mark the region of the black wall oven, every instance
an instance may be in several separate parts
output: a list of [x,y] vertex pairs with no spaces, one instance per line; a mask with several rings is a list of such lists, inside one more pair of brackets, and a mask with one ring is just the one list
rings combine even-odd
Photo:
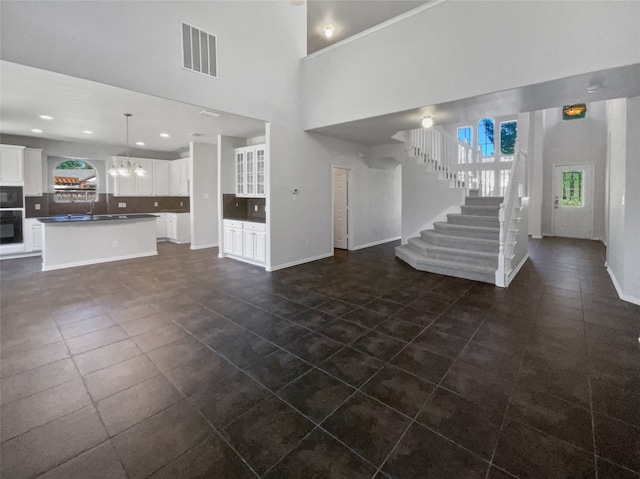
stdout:
[[21,210],[2,210],[0,213],[0,244],[4,245],[7,244],[16,244],[23,243],[23,214]]
[[24,203],[23,194],[23,186],[0,186],[0,209],[19,209],[23,208]]

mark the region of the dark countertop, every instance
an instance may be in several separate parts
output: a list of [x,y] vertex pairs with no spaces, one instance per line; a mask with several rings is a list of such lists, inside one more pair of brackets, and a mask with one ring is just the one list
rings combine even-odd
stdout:
[[190,211],[191,210],[179,209],[163,209],[158,212],[167,213],[189,213]]
[[157,218],[157,216],[150,214],[123,214],[119,215],[115,214],[113,215],[89,215],[64,215],[38,218],[36,219],[42,223],[59,223],[82,222],[110,221],[117,220],[151,219]]
[[236,217],[227,216],[223,217],[223,220],[229,220],[240,221],[265,224],[266,222],[266,218],[262,217],[240,217],[240,215]]

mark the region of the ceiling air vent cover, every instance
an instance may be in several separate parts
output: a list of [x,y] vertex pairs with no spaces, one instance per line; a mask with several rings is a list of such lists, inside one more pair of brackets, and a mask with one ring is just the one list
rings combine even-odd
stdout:
[[217,78],[217,40],[215,35],[206,32],[182,22],[183,60],[183,66],[185,69],[200,73]]

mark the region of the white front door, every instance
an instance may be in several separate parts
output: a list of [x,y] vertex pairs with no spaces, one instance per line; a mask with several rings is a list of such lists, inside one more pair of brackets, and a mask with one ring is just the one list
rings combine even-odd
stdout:
[[553,180],[553,232],[555,236],[592,239],[593,221],[593,171],[591,165],[555,165]]
[[333,174],[334,196],[334,209],[333,213],[334,223],[334,248],[344,249],[348,249],[348,170],[340,168],[333,168]]

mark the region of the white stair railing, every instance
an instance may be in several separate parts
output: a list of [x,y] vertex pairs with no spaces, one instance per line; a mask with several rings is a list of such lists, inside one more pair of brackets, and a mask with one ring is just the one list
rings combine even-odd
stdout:
[[507,287],[513,270],[514,248],[516,244],[516,235],[518,231],[518,218],[515,213],[522,207],[522,197],[525,196],[526,180],[526,162],[527,152],[516,148],[516,153],[512,165],[508,184],[505,191],[503,203],[500,204],[499,215],[499,221],[500,227],[499,240],[498,268],[496,271],[496,285],[502,287]]
[[[480,150],[476,149],[441,130],[437,127],[428,129],[422,128],[409,130],[409,156],[417,157],[420,162],[430,165],[433,171],[438,172],[442,175],[442,179],[454,181],[454,187],[465,187],[468,193],[469,187],[478,188],[478,182],[477,165],[480,160],[481,154]],[[476,183],[471,186],[471,182]]]

